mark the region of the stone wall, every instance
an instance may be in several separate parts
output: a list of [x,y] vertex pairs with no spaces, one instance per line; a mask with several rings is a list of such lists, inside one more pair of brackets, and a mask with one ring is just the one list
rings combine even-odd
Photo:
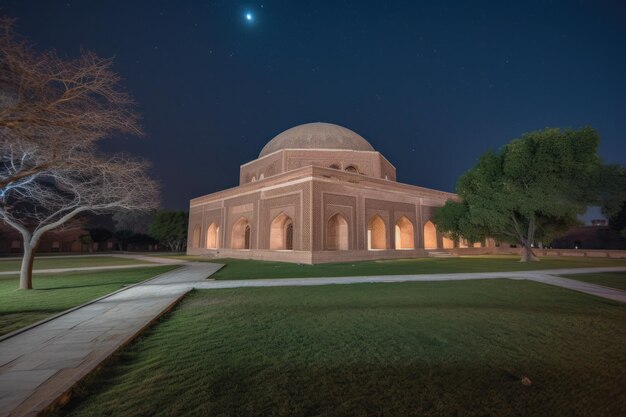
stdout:
[[374,151],[359,151],[326,149],[322,150],[302,149],[286,149],[278,151],[245,164],[240,167],[240,185],[268,178],[286,172],[309,166],[332,168],[339,171],[351,170],[361,175],[392,181],[396,181],[396,168],[379,153]]
[[[229,189],[194,199],[190,203],[188,254],[198,255],[271,260],[303,263],[344,262],[360,260],[392,259],[428,256],[423,249],[423,225],[432,215],[435,209],[456,195],[330,168],[309,165]],[[289,225],[286,241],[293,242],[293,251],[277,244],[281,238],[278,224]],[[335,215],[341,215],[342,233],[330,229],[329,222]],[[369,225],[372,218],[380,218],[372,232],[372,250],[369,250]],[[437,240],[441,248],[442,236],[437,233]],[[215,241],[219,242],[217,248],[211,247]],[[337,227],[334,219],[332,227]]]
[[[533,248],[533,252],[538,256],[542,256],[585,257],[612,258],[626,258],[626,250],[612,250],[590,249],[543,249]],[[494,248],[492,253],[497,254],[507,254],[520,255],[521,257],[522,249],[520,248]]]

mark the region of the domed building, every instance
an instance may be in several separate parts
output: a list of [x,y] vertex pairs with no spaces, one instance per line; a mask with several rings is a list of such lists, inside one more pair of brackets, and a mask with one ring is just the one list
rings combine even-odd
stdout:
[[359,260],[404,258],[429,255],[426,251],[455,248],[455,243],[438,233],[431,219],[435,209],[443,205],[446,200],[457,198],[454,194],[396,182],[396,168],[364,138],[350,129],[329,123],[308,123],[291,128],[279,134],[266,144],[256,159],[240,166],[240,186],[193,199],[190,203],[188,254],[295,262],[308,264]]

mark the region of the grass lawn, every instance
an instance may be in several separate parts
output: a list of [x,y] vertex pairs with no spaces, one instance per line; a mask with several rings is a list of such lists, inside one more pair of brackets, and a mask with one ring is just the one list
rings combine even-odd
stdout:
[[617,259],[574,257],[545,257],[539,262],[519,263],[519,256],[474,256],[443,258],[421,258],[398,260],[375,261],[310,265],[302,265],[280,262],[231,259],[214,259],[196,256],[174,257],[180,259],[223,263],[227,265],[211,277],[226,280],[267,278],[318,277],[389,275],[443,273],[519,271],[543,269],[612,266],[626,266],[626,259]]
[[[59,414],[77,416],[445,416],[619,416],[626,410],[626,305],[528,281],[483,280],[466,282],[371,284],[194,291],[171,313],[80,386],[75,397]],[[521,383],[523,375],[533,382],[528,386]]]
[[[150,263],[142,260],[102,256],[93,256],[67,257],[59,256],[57,257],[35,257],[34,266],[34,270],[41,269],[72,268],[85,267],[113,266],[116,265],[132,265]],[[21,260],[2,260],[0,257],[0,272],[11,271],[19,271],[21,267]]]
[[565,278],[587,282],[604,286],[618,289],[626,291],[626,272],[611,272],[607,273],[580,274],[572,275],[564,275]]
[[136,268],[124,270],[81,272],[75,272],[62,274],[35,275],[33,283],[36,289],[27,291],[17,289],[19,280],[16,276],[0,277],[0,336],[26,326],[50,316],[112,292],[126,286],[176,268],[169,265],[160,267]]

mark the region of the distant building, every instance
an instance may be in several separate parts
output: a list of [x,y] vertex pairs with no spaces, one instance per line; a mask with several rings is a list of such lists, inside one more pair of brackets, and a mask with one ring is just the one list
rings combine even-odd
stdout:
[[445,249],[469,246],[448,239],[438,232],[431,219],[436,209],[450,199],[457,199],[458,195],[396,182],[396,168],[364,138],[347,128],[327,123],[309,123],[286,130],[267,143],[258,158],[240,166],[240,186],[191,200],[187,252],[191,254],[313,263],[426,256],[428,250]]
[[[73,252],[90,252],[90,243],[81,237],[87,233],[82,227],[76,227],[75,228],[46,232],[42,237],[37,250],[38,253]],[[0,223],[0,253],[8,254],[9,253],[19,254],[23,252],[23,243],[21,234],[14,229]],[[115,242],[111,239],[110,241],[99,244],[97,243],[91,243],[91,250],[95,251],[102,250],[110,250],[114,249]]]
[[[55,253],[59,252],[68,253],[81,253],[111,251],[116,251],[120,249],[120,242],[115,237],[111,237],[101,242],[91,242],[89,236],[89,232],[83,225],[79,224],[74,227],[50,231],[43,235],[38,246],[37,253]],[[0,254],[21,254],[23,251],[23,243],[21,234],[14,229],[7,226],[0,222]],[[133,234],[124,244],[127,251],[150,251],[159,250],[160,246],[157,241],[146,235],[142,234]]]
[[573,228],[565,235],[556,239],[551,243],[550,247],[560,249],[626,249],[626,239],[621,236],[619,232],[614,230],[607,226],[598,225],[592,226],[582,226]]

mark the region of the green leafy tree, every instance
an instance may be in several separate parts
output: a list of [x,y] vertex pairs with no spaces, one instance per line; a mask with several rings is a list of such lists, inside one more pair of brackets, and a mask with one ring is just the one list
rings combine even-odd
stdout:
[[620,232],[622,236],[626,237],[626,168],[622,167],[611,167],[613,172],[606,175],[604,180],[607,185],[609,190],[602,202],[602,213],[607,217],[609,225],[612,229]]
[[620,209],[618,212],[612,214],[608,219],[609,225],[613,229],[619,231],[622,236],[626,238],[626,202],[623,202]]
[[434,221],[440,231],[451,236],[461,236],[472,242],[488,236],[504,242],[520,244],[524,249],[521,261],[535,261],[539,259],[532,252],[533,243],[537,241],[550,241],[578,223],[577,215],[584,213],[589,205],[598,204],[606,190],[606,185],[616,170],[603,166],[597,152],[600,137],[594,129],[588,127],[578,130],[562,130],[552,128],[528,133],[506,145],[498,152],[489,151],[480,157],[477,165],[462,176],[456,184],[461,201],[448,201],[435,215]]
[[164,210],[156,212],[149,227],[149,235],[168,247],[172,251],[182,251],[185,247],[187,239],[188,217],[188,213],[184,211],[173,211]]
[[126,229],[118,229],[111,234],[116,238],[119,251],[126,251],[128,246],[128,242],[131,237],[135,234],[132,230]]
[[111,231],[105,228],[90,228],[88,230],[90,238],[92,242],[98,243],[98,247],[101,251],[103,249],[103,245],[107,241],[113,236]]

